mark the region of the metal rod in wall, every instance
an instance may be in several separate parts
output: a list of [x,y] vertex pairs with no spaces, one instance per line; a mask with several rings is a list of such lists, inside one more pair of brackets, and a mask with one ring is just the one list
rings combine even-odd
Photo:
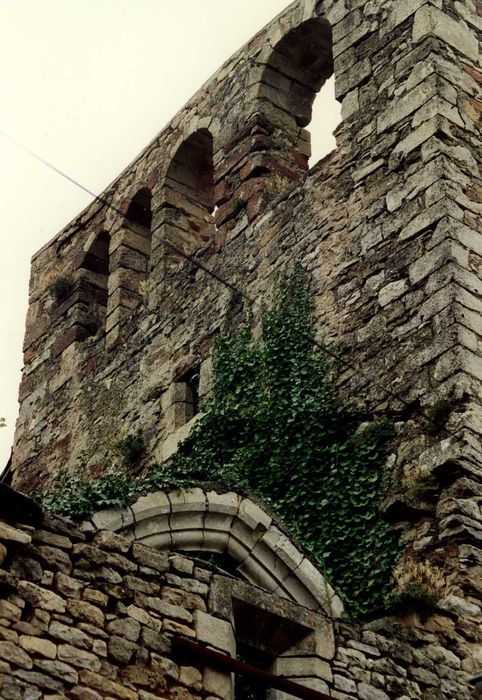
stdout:
[[211,667],[224,672],[231,672],[247,676],[265,687],[280,690],[303,700],[333,700],[330,696],[259,668],[238,660],[188,639],[179,637],[173,639],[173,650],[176,655],[181,655],[199,663],[203,662]]

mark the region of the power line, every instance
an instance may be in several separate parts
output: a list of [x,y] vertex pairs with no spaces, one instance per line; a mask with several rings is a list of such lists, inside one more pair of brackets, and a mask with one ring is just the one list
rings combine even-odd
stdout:
[[[43,158],[33,151],[21,144],[1,130],[0,135],[41,163],[91,196],[94,200],[111,209],[123,217],[125,216],[124,212],[103,197],[96,194],[77,180],[55,166]],[[188,254],[174,244],[167,240],[163,240],[163,244],[168,247],[175,253],[192,263],[219,282],[231,289],[232,291],[245,297],[245,294],[239,290],[233,285],[227,281],[222,279],[221,277]]]
[[[126,214],[105,198],[96,194],[77,180],[55,166],[27,147],[17,141],[0,129],[0,135],[41,163],[48,168],[88,194],[96,201],[116,212],[124,218]],[[246,293],[200,262],[193,256],[166,239],[162,239],[162,243],[176,254],[180,256],[230,290],[251,305],[253,301]],[[320,343],[315,338],[298,331],[298,335],[308,341],[347,369],[357,372],[359,368],[340,354],[336,353]],[[406,400],[398,393],[388,388],[379,380],[375,379],[371,384],[381,388],[387,395],[403,404],[406,408],[413,409],[413,403]],[[419,407],[418,414],[430,424],[433,424],[433,418]],[[458,435],[444,427],[445,432],[458,440]],[[367,411],[371,412],[373,410],[370,406]]]

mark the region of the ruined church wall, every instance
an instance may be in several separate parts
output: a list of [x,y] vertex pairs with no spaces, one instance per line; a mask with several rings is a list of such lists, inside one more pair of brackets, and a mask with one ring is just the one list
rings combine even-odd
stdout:
[[[312,276],[317,326],[321,337],[334,342],[346,362],[339,378],[343,393],[368,399],[369,406],[394,420],[398,435],[390,457],[395,493],[387,506],[387,517],[403,528],[407,557],[441,566],[455,598],[449,623],[438,619],[416,647],[432,643],[458,656],[460,666],[435,656],[424,665],[416,654],[397,661],[412,682],[421,682],[426,697],[438,698],[411,668],[437,673],[433,664],[453,669],[439,674],[446,682],[441,697],[459,697],[449,686],[453,676],[475,670],[481,631],[472,620],[480,613],[481,431],[481,294],[480,67],[477,59],[482,7],[471,0],[423,0],[370,2],[329,0],[294,4],[229,61],[103,195],[116,209],[94,203],[34,258],[20,410],[13,464],[13,484],[26,490],[77,464],[79,455],[93,474],[101,473],[112,463],[114,441],[142,428],[148,450],[146,462],[165,460],[190,425],[184,407],[182,379],[193,368],[201,370],[201,395],[209,390],[212,343],[221,325],[230,290],[161,242],[169,240],[195,255],[197,261],[249,295],[258,311],[262,294],[270,292],[277,272],[298,255]],[[307,172],[306,98],[290,101],[284,78],[272,73],[272,48],[302,22],[320,16],[331,25],[336,89],[343,106],[343,121],[337,131],[338,149]],[[85,255],[101,230],[109,234],[108,306],[100,304],[101,327],[91,336],[85,325],[96,275],[85,278]],[[352,682],[376,685],[382,672],[373,654],[346,644],[366,657],[350,665],[351,652],[337,660]],[[436,477],[437,504],[408,504],[402,481],[416,472]],[[147,188],[152,192],[151,244],[142,227],[125,221],[135,193]],[[210,202],[205,182],[192,183],[182,168],[183,163],[204,163],[209,131],[212,135],[214,195]],[[53,302],[46,289],[58,274],[73,276],[75,289],[62,303]],[[448,421],[437,432],[425,418],[438,402],[450,408]],[[358,686],[337,687],[337,693],[364,697]],[[206,216],[211,202],[218,206],[215,226]],[[326,24],[320,24],[319,42],[326,47]],[[397,640],[392,627],[380,635]],[[403,697],[394,684],[389,697]],[[356,640],[370,646],[369,635]],[[329,73],[329,55],[321,68]],[[147,247],[151,250],[147,275]]]
[[[479,408],[476,399],[480,383],[478,303],[480,253],[478,221],[480,190],[477,159],[478,73],[475,66],[480,17],[473,3],[410,2],[404,9],[390,1],[375,9],[362,3],[294,4],[221,69],[102,197],[116,208],[93,204],[34,258],[25,348],[25,368],[20,392],[21,408],[14,455],[14,483],[24,489],[74,463],[82,452],[93,470],[104,469],[112,457],[112,441],[142,428],[151,461],[165,458],[185,432],[176,384],[189,368],[201,368],[201,393],[208,391],[211,344],[221,324],[230,290],[162,244],[167,239],[190,251],[168,185],[171,161],[189,134],[208,129],[213,137],[216,226],[209,230],[210,239],[196,248],[196,259],[231,284],[245,289],[256,309],[280,269],[298,255],[313,277],[317,323],[321,336],[336,343],[347,363],[340,379],[347,392],[366,398],[371,408],[390,411],[399,422],[404,455],[398,466],[408,469],[420,458],[426,467],[464,457],[471,472],[478,457]],[[280,108],[260,77],[277,41],[302,21],[320,14],[332,25],[336,84],[344,118],[337,134],[339,148],[303,176],[307,150],[305,130],[286,116],[297,105]],[[86,338],[91,310],[82,266],[90,243],[101,230],[110,234],[109,304],[96,334]],[[449,425],[463,440],[430,438],[421,412],[442,398],[460,400]],[[124,218],[134,194],[144,187],[152,189],[151,262],[146,262],[144,232]],[[61,303],[49,298],[48,285],[60,274],[74,279],[74,291]],[[284,96],[282,78],[276,89]],[[322,70],[330,70],[328,56]]]

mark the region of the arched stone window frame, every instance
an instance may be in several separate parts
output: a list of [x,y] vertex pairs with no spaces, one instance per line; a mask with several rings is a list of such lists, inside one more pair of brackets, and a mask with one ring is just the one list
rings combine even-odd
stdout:
[[154,214],[153,229],[152,268],[156,277],[161,267],[161,277],[165,269],[176,269],[183,260],[182,256],[176,253],[174,247],[180,249],[183,253],[191,254],[211,240],[216,232],[213,213],[215,208],[214,175],[214,137],[210,128],[211,120],[195,120],[173,147],[164,176],[156,197],[159,204]]
[[[332,679],[330,663],[335,654],[333,621],[344,612],[340,599],[309,559],[279,527],[270,514],[251,498],[232,492],[223,492],[197,487],[169,491],[161,490],[142,495],[129,507],[103,509],[81,525],[85,533],[106,529],[121,534],[131,540],[163,550],[196,554],[200,552],[227,553],[238,562],[238,573],[243,580],[215,574],[211,581],[207,611],[194,611],[196,640],[236,659],[236,644],[243,644],[272,657],[273,662],[269,671],[321,692],[328,692],[328,684]],[[234,698],[234,679],[231,673],[218,670],[206,665],[204,669],[203,685],[227,700]],[[283,692],[270,690],[270,700],[283,700]],[[280,634],[270,634],[270,630],[285,630]]]
[[108,233],[102,229],[90,235],[84,243],[83,250],[76,260],[76,269],[73,278],[72,291],[62,304],[59,310],[67,319],[71,326],[67,332],[58,339],[54,352],[61,352],[74,341],[82,342],[105,328],[108,300],[109,254],[110,239]]
[[112,347],[118,341],[121,322],[134,308],[143,303],[147,295],[147,285],[150,266],[152,231],[152,189],[146,184],[138,183],[122,206],[124,216],[111,231],[110,255],[109,296],[106,326],[107,346]]
[[198,487],[166,491],[160,490],[141,496],[129,507],[100,510],[84,523],[84,530],[108,529],[161,550],[226,553],[239,563],[237,569],[240,576],[251,583],[300,605],[337,617],[342,614],[343,608],[340,598],[307,556],[280,528],[272,516],[251,498],[240,495],[232,491],[221,493],[211,489]]

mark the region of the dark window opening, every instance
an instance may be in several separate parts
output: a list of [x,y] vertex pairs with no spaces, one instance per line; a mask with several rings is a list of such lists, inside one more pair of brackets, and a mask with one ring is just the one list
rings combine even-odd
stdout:
[[177,378],[172,387],[172,395],[170,409],[170,417],[168,417],[168,423],[171,429],[177,429],[183,426],[194,418],[199,411],[199,367],[194,367]]
[[78,340],[82,341],[97,334],[99,330],[105,328],[108,299],[108,284],[110,265],[110,256],[109,252],[110,238],[106,232],[100,232],[93,241],[84,255],[79,266],[80,277],[76,286],[76,321],[78,325]]
[[291,620],[262,609],[243,600],[233,598],[233,611],[235,627],[235,635],[238,643],[256,650],[262,655],[268,655],[275,658],[281,655],[308,635],[310,630]]
[[[215,209],[214,190],[213,140],[209,131],[202,129],[189,136],[181,145],[174,156],[167,173],[165,182],[164,207],[162,213],[164,228],[164,238],[187,253],[191,253],[212,237],[215,231],[213,213]],[[172,265],[182,263],[182,257],[166,246],[168,264]]]
[[181,377],[179,381],[185,385],[186,390],[185,394],[186,410],[186,423],[199,413],[199,386],[200,376],[199,367],[195,367],[190,370]]
[[126,213],[126,220],[150,230],[152,222],[151,200],[152,196],[150,191],[148,188],[144,188],[138,191],[130,203]]
[[[235,674],[234,696],[236,700],[267,700],[269,690],[266,686],[247,674]],[[267,671],[271,669],[274,660],[272,656],[258,649],[255,649],[247,645],[237,643],[237,659],[252,666]],[[252,624],[256,624],[256,620],[252,620]]]
[[238,570],[239,562],[225,552],[196,551],[190,551],[189,553],[194,557],[203,561],[224,573],[228,574],[233,577],[240,579],[243,579]]

